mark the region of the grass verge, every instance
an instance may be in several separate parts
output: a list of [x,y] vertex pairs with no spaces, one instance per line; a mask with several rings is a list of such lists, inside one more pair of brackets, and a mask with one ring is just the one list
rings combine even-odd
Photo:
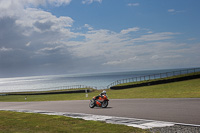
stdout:
[[[120,99],[141,98],[200,98],[200,79],[192,79],[194,80],[189,80],[164,84],[154,85],[150,86],[138,87],[120,90],[107,90],[107,93],[110,99]],[[25,101],[25,97],[27,97],[27,101],[49,101],[70,100],[88,100],[97,95],[102,91],[100,90],[96,90],[96,91],[89,93],[88,92],[88,97],[86,97],[85,93],[64,94],[60,94],[40,95],[21,96],[19,95],[4,96],[0,96],[0,102],[4,101],[5,102],[23,102]]]
[[111,92],[109,95],[110,97],[118,99],[125,98],[125,99],[128,98],[200,98],[200,79],[192,79],[194,80],[190,80],[177,82],[163,84],[155,85],[140,87],[138,87],[127,89],[111,91]]
[[53,133],[62,132],[69,133],[67,132],[74,133],[103,133],[146,133],[149,131],[136,128],[130,127],[122,125],[108,124],[104,122],[91,121],[87,121],[80,119],[76,119],[63,116],[58,116],[48,115],[29,113],[14,112],[6,111],[0,111],[0,132],[8,133],[8,132],[33,133],[37,132],[38,133]]

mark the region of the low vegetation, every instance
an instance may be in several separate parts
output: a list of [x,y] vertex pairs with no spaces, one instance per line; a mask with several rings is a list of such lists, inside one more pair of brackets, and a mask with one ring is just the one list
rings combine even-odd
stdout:
[[170,83],[164,84],[154,85],[150,86],[138,87],[128,89],[118,90],[111,91],[111,92],[109,95],[110,97],[118,99],[123,98],[162,98],[200,98],[200,79],[192,79],[194,80],[189,80],[177,82]]
[[91,121],[87,121],[80,119],[76,119],[63,116],[45,115],[41,114],[25,113],[16,112],[4,111],[0,111],[0,132],[7,133],[11,132],[30,133],[36,133],[34,132],[41,133],[55,133],[59,132],[72,133],[146,133],[149,131],[136,128],[130,127],[122,125],[108,124],[104,122]]

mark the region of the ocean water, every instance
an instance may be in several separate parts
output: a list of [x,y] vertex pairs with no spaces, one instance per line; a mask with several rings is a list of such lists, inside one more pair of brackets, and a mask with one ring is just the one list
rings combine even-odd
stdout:
[[71,86],[78,87],[81,85],[90,86],[97,89],[106,89],[108,85],[117,80],[142,76],[147,75],[162,73],[180,70],[181,69],[166,69],[164,70],[154,70],[138,71],[118,72],[105,73],[89,74],[84,74],[64,75],[44,76],[21,77],[11,78],[0,78],[0,92],[13,92],[34,91],[44,91],[49,90],[64,89],[68,88],[65,86]]

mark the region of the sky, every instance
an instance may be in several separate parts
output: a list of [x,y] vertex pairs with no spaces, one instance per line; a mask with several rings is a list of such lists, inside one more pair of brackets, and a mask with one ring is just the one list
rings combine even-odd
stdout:
[[126,71],[149,70],[179,68],[200,67],[200,37],[200,24],[200,0],[0,0],[0,77],[15,77],[22,76],[45,75],[73,74],[80,73],[92,73],[111,72]]

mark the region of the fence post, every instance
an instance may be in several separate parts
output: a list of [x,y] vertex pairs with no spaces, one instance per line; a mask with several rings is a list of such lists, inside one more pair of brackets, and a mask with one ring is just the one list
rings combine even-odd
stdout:
[[87,98],[88,96],[87,91],[87,87],[85,90],[86,96]]

